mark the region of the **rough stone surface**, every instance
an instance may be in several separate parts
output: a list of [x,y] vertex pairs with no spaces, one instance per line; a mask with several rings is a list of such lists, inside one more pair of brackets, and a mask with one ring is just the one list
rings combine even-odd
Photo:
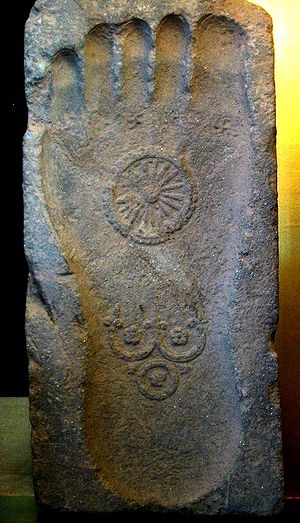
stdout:
[[32,10],[26,33],[26,75],[29,122],[25,142],[25,168],[24,177],[26,250],[30,271],[27,312],[27,334],[30,360],[32,433],[36,494],[41,505],[69,511],[111,511],[142,508],[157,511],[175,510],[208,514],[233,513],[270,514],[281,508],[282,478],[277,366],[273,343],[277,319],[277,238],[275,129],[272,30],[270,20],[264,11],[242,0],[164,0],[160,1],[40,0]]

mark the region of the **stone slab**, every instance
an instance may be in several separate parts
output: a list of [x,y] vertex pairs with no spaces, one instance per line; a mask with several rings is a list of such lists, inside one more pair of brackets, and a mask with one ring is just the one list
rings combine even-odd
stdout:
[[179,511],[201,514],[270,514],[281,509],[282,475],[279,402],[274,335],[277,323],[277,211],[272,25],[267,13],[243,0],[167,0],[161,1],[39,0],[33,9],[26,30],[26,79],[29,119],[25,142],[24,194],[26,254],[30,269],[27,308],[27,334],[30,363],[30,390],[35,489],[39,505],[61,510],[99,512],[142,509],[157,511]]

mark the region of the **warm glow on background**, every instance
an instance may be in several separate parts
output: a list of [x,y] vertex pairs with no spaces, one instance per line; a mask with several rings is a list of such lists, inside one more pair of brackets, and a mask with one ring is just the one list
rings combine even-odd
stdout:
[[252,2],[264,8],[272,16],[274,29],[276,94],[277,100],[277,146],[278,168],[280,269],[280,320],[277,338],[277,344],[280,361],[280,368],[284,445],[286,469],[286,492],[288,496],[300,497],[300,0],[252,0]]

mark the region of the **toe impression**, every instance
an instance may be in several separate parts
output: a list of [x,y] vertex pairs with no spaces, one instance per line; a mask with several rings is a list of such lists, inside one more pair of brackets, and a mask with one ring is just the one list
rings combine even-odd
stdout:
[[121,33],[121,40],[123,48],[122,83],[122,93],[129,103],[134,103],[138,104],[148,100],[150,92],[150,68],[149,57],[152,46],[152,40],[150,27],[143,21],[137,19],[129,22],[125,25]]
[[57,123],[61,122],[66,124],[82,109],[82,83],[81,70],[79,60],[75,52],[67,49],[59,52],[53,59],[51,72],[52,82],[52,119],[53,123]]
[[112,31],[108,25],[103,24],[94,28],[90,33],[87,38],[85,46],[85,97],[87,105],[91,108],[94,106],[98,108],[110,106],[113,101],[115,93],[114,80],[113,45]]
[[167,100],[188,91],[188,68],[189,46],[190,34],[187,22],[178,16],[174,15],[169,15],[163,19],[158,28],[156,39],[156,86],[155,90],[156,98]]

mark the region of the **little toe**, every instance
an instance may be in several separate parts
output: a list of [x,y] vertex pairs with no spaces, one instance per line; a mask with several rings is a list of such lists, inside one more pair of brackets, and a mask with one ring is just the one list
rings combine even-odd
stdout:
[[73,118],[76,117],[81,110],[83,101],[82,86],[82,75],[79,60],[75,52],[71,50],[62,50],[54,57],[51,70],[52,88],[52,119],[53,123],[61,123],[66,124],[70,123]]

